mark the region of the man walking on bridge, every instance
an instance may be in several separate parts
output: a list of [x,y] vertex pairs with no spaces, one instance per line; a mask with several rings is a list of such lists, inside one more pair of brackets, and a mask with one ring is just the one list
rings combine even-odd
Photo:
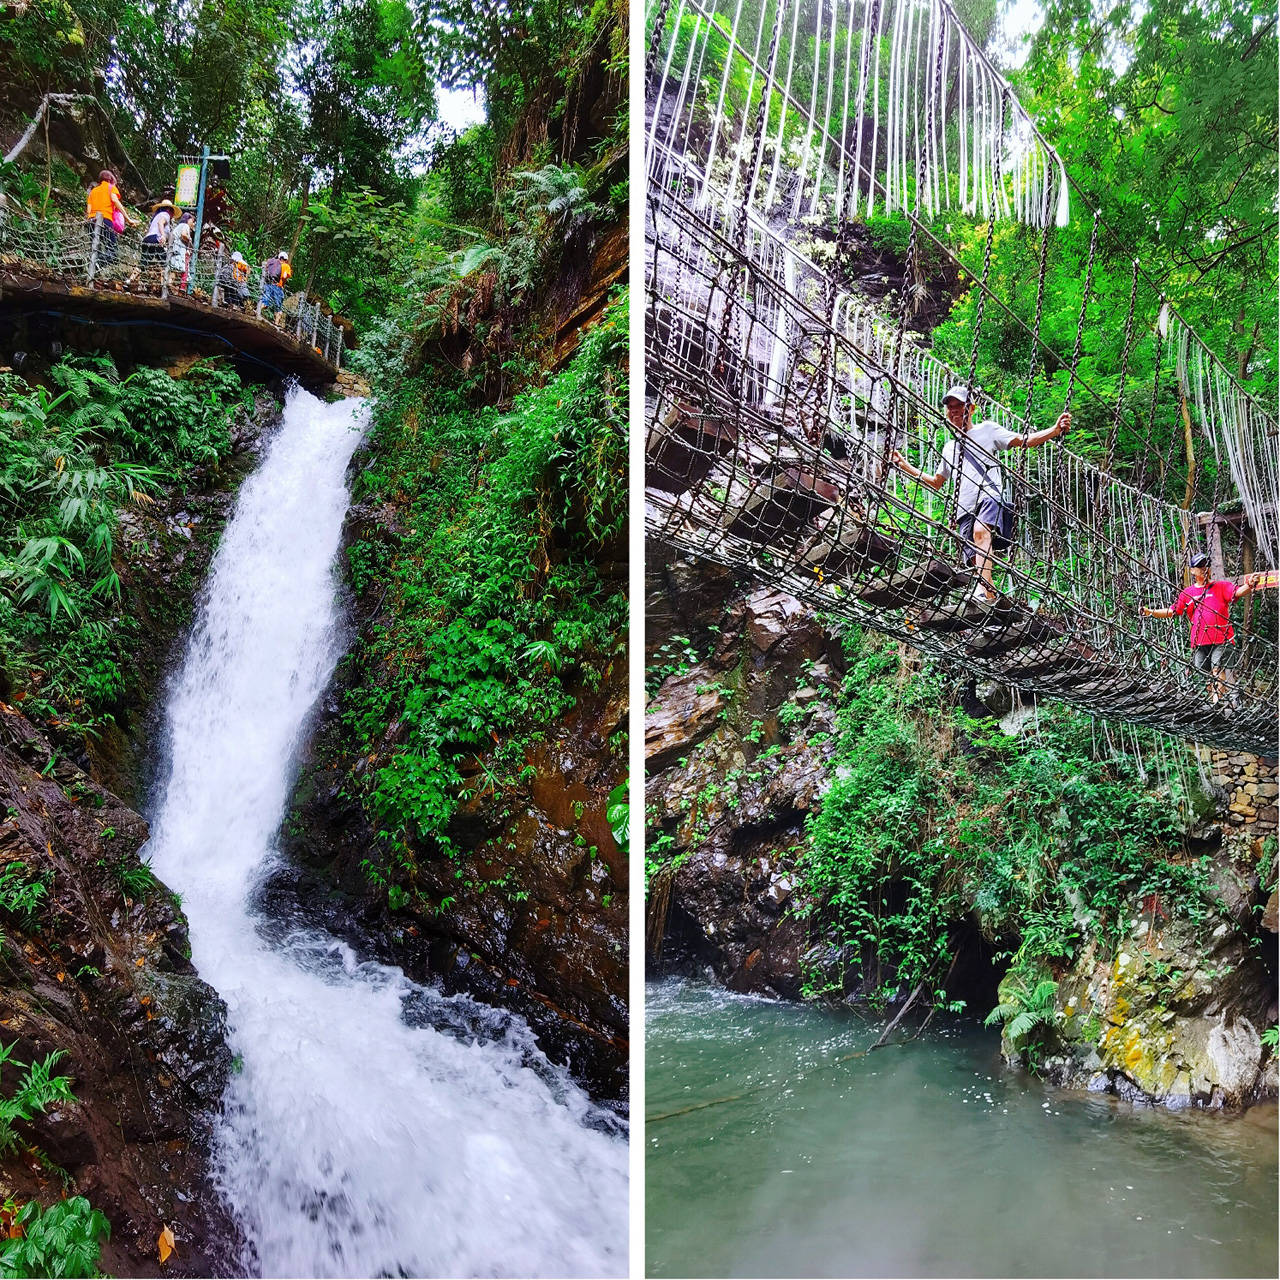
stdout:
[[1230,578],[1209,582],[1209,558],[1202,551],[1193,555],[1189,562],[1193,584],[1181,590],[1173,606],[1160,608],[1141,607],[1143,617],[1168,618],[1181,614],[1189,615],[1193,666],[1199,671],[1208,673],[1208,692],[1211,703],[1219,702],[1229,682],[1225,673],[1234,666],[1234,630],[1228,618],[1232,601],[1244,598],[1260,584],[1261,575],[1249,573],[1239,587]]
[[976,555],[978,580],[974,589],[974,598],[979,604],[994,605],[998,597],[993,580],[991,562],[992,551],[1003,551],[1011,544],[1013,529],[1013,509],[1005,494],[1003,472],[995,455],[1012,447],[1035,448],[1067,431],[1072,416],[1064,411],[1051,428],[1025,435],[1012,432],[991,420],[973,423],[975,400],[967,386],[957,385],[948,389],[943,398],[944,413],[956,437],[943,447],[940,470],[934,475],[926,475],[895,449],[890,457],[896,467],[937,492],[958,468],[960,472],[956,527],[965,545],[964,563],[973,564]]

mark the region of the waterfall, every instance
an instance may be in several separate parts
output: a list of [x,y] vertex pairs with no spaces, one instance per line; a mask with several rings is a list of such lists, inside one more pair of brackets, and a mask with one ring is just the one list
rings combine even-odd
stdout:
[[261,916],[254,892],[278,861],[277,841],[308,716],[342,653],[335,563],[348,497],[344,476],[368,415],[350,401],[328,405],[297,389],[288,398],[282,427],[242,491],[212,566],[209,585],[167,706],[168,776],[158,800],[148,852],[158,875],[183,897],[195,965],[226,1002],[236,1065],[215,1130],[213,1175],[250,1246],[245,1268],[274,1276],[623,1275],[627,1265],[627,1148],[618,1125],[539,1052],[532,1032],[519,1017],[417,985],[396,968],[362,960],[349,946],[314,928]]

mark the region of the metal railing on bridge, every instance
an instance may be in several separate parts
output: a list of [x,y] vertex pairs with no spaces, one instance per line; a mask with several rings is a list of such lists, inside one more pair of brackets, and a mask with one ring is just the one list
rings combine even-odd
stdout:
[[167,299],[181,294],[214,310],[227,311],[259,320],[275,318],[276,328],[300,347],[310,351],[338,370],[343,366],[345,331],[318,301],[303,292],[286,293],[281,309],[264,302],[266,263],[237,277],[230,250],[223,242],[188,252],[186,269],[171,265],[170,250],[165,246],[144,244],[141,232],[131,229],[118,233],[100,213],[91,222],[80,219],[43,219],[14,214],[0,218],[0,270],[40,277],[52,276],[101,290]]

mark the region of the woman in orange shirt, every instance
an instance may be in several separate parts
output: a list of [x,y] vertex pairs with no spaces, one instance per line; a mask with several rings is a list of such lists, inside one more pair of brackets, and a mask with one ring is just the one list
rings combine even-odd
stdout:
[[138,223],[125,212],[113,171],[103,169],[99,176],[99,183],[87,193],[86,219],[91,235],[95,219],[98,215],[102,216],[99,244],[99,262],[114,263],[117,255],[117,241],[118,231]]

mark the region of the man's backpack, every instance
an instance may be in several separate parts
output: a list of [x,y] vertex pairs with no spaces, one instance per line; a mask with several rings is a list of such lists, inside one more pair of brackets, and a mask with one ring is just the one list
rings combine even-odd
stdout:
[[282,265],[281,261],[277,256],[265,262],[265,279],[267,283],[274,284],[278,284],[281,282],[282,270]]

